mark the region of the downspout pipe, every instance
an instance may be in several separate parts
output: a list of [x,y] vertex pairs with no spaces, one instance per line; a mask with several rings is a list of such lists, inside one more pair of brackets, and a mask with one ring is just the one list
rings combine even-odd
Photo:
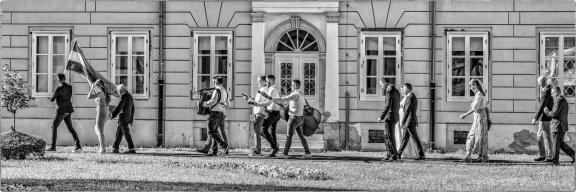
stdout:
[[435,116],[436,111],[435,106],[436,94],[435,71],[435,43],[436,33],[435,35],[436,25],[435,19],[436,11],[436,0],[429,0],[429,19],[430,27],[429,25],[430,43],[430,51],[429,58],[430,56],[429,75],[429,88],[430,92],[429,101],[430,111],[429,113],[430,131],[428,150],[434,150],[435,148]]
[[160,66],[159,68],[157,86],[158,84],[158,104],[157,109],[158,113],[157,120],[157,136],[156,134],[157,142],[156,147],[164,146],[164,103],[164,96],[165,98],[164,90],[165,64],[164,66],[165,50],[165,23],[166,1],[160,1],[159,4],[159,62]]

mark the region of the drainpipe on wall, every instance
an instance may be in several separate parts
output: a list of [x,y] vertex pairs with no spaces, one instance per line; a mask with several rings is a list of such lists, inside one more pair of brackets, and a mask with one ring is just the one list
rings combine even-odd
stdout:
[[159,4],[160,8],[159,21],[159,62],[160,64],[158,76],[158,104],[157,111],[158,109],[157,126],[157,136],[156,134],[157,142],[157,147],[164,146],[164,134],[163,136],[164,130],[164,75],[165,69],[164,60],[165,52],[164,47],[165,39],[165,5],[166,1],[160,1]]
[[430,150],[435,150],[435,141],[434,137],[435,133],[435,98],[436,91],[435,80],[435,36],[436,38],[435,29],[435,16],[436,12],[435,5],[435,0],[429,0],[429,21],[430,25],[429,29],[430,39],[430,58],[429,81],[430,97],[429,101],[430,109],[429,117],[430,127],[430,134],[429,139],[430,137],[428,148]]

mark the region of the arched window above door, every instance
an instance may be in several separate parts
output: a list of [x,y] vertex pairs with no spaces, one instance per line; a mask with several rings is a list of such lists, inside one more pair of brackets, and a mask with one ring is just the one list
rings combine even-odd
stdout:
[[319,50],[318,44],[317,40],[313,36],[313,35],[308,32],[304,30],[299,29],[296,29],[285,32],[280,38],[276,47],[276,51],[283,52],[318,52]]

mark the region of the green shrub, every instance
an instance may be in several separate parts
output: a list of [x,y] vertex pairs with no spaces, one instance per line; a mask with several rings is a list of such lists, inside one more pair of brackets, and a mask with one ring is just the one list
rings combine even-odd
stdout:
[[37,137],[31,136],[20,132],[14,131],[3,133],[0,137],[1,144],[0,149],[2,157],[6,159],[24,159],[31,154],[42,157],[44,154],[44,149],[46,145],[45,141]]

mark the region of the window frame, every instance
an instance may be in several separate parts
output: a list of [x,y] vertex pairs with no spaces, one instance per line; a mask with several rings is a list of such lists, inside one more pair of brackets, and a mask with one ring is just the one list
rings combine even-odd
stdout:
[[[539,36],[540,40],[539,51],[539,75],[545,75],[546,57],[546,50],[545,37],[558,37],[559,39],[558,45],[559,51],[558,60],[562,61],[559,64],[561,68],[558,71],[557,83],[561,90],[562,95],[567,99],[572,100],[576,100],[576,96],[565,95],[564,80],[565,74],[563,69],[564,67],[564,60],[565,56],[563,52],[564,50],[568,50],[564,46],[564,37],[571,37],[576,38],[575,32],[540,32]],[[576,59],[576,55],[572,56],[568,56],[566,57]]]
[[[402,82],[402,58],[403,54],[402,45],[402,33],[399,31],[382,31],[378,32],[370,31],[361,31],[360,34],[359,72],[360,76],[360,89],[358,90],[360,95],[360,100],[384,100],[383,89],[379,85],[379,80],[384,77],[390,78],[393,76],[387,76],[382,74],[384,70],[384,57],[388,57],[384,54],[383,43],[383,37],[396,37],[396,61],[395,72],[396,84],[397,88]],[[376,86],[377,94],[366,94],[366,80],[367,76],[366,71],[367,67],[366,61],[367,57],[374,59],[375,57],[377,61]],[[366,37],[378,37],[378,56],[366,56],[366,52],[365,41]]]
[[[53,36],[65,36],[64,63],[64,69],[66,66],[69,55],[70,49],[70,35],[69,31],[31,31],[31,48],[32,50],[30,55],[31,63],[31,70],[32,78],[31,76],[32,84],[32,97],[50,97],[55,89],[57,85],[53,85],[53,79],[55,75],[53,69],[54,64],[53,63]],[[48,85],[47,92],[37,92],[37,75],[39,74],[37,71],[37,54],[37,36],[48,36],[49,40],[48,41],[48,72],[46,73],[48,76]],[[69,77],[69,73],[67,70],[64,74]],[[66,78],[69,83],[71,78]]]
[[[215,76],[223,76],[223,74],[217,74],[215,70],[216,70],[216,53],[211,51],[215,49],[215,38],[218,36],[224,36],[228,38],[227,51],[227,64],[226,85],[226,89],[228,93],[229,100],[232,101],[233,87],[233,45],[234,41],[233,40],[233,32],[228,30],[224,31],[192,31],[193,40],[193,48],[192,55],[193,59],[192,68],[192,79],[191,83],[193,92],[199,91],[199,85],[200,81],[198,80],[199,76],[198,72],[199,68],[199,52],[198,48],[199,46],[198,37],[204,37],[208,36],[211,40],[210,48],[211,52],[210,59],[210,77]],[[198,94],[193,94],[191,99],[199,99]],[[211,79],[209,88],[214,86]]]
[[[485,89],[486,95],[489,95],[489,67],[490,63],[489,56],[490,55],[489,48],[489,32],[448,32],[446,38],[446,78],[446,89],[447,101],[472,101],[475,95],[469,96],[468,84],[472,78],[478,78],[478,76],[470,76],[470,37],[483,37],[483,54],[482,58],[484,62],[482,68],[483,68],[482,81],[483,88]],[[464,74],[465,83],[464,81],[465,96],[452,96],[452,78],[453,80],[452,71],[452,37],[465,37],[465,56],[464,54],[465,62],[465,76]]]
[[[110,56],[111,70],[110,79],[112,83],[117,84],[116,79],[116,37],[128,37],[128,55],[127,53],[128,61],[128,74],[127,72],[128,80],[128,85],[126,85],[128,89],[131,93],[134,99],[149,99],[150,83],[149,84],[150,76],[150,49],[151,45],[150,40],[150,35],[149,31],[110,31]],[[144,92],[141,94],[137,94],[132,92],[133,76],[132,63],[132,39],[135,37],[144,37],[145,42],[144,43],[144,68],[145,66],[144,75]]]

